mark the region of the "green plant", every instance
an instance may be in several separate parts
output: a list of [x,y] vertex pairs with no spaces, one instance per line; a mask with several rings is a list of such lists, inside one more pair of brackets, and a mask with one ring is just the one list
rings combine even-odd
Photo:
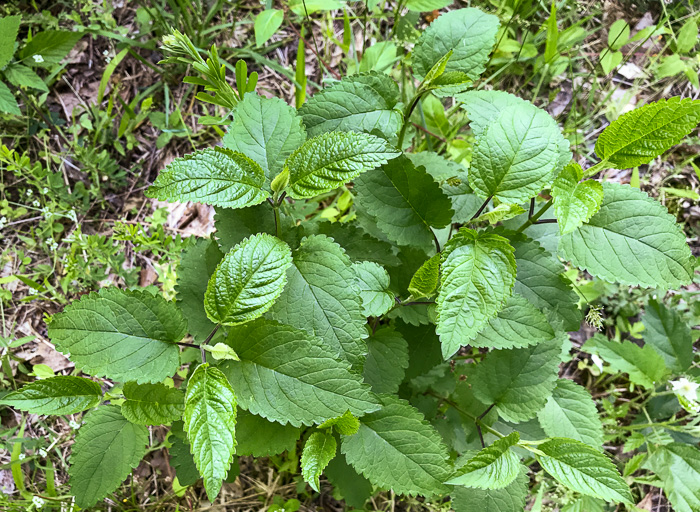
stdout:
[[[236,474],[235,455],[269,456],[293,449],[302,437],[301,475],[317,491],[323,472],[345,497],[358,501],[376,488],[441,500],[450,495],[455,510],[483,510],[487,503],[504,503],[499,511],[522,510],[528,493],[528,467],[536,462],[553,480],[538,472],[538,494],[551,485],[568,493],[561,501],[635,503],[635,493],[603,450],[604,428],[589,390],[558,375],[571,347],[567,333],[579,329],[584,314],[561,260],[538,241],[553,245],[564,260],[598,278],[631,286],[675,289],[692,281],[695,261],[673,216],[638,188],[590,179],[604,169],[643,166],[682,140],[700,122],[700,102],[676,98],[647,105],[622,116],[603,131],[594,148],[600,162],[585,170],[575,162],[555,120],[532,104],[505,92],[469,90],[486,66],[500,24],[495,17],[471,8],[445,13],[421,35],[409,60],[419,85],[402,91],[388,75],[374,72],[352,75],[314,95],[298,111],[279,99],[256,96],[242,68],[237,91],[226,84],[214,52],[206,63],[181,33],[165,39],[179,59],[193,59],[204,78],[189,79],[215,93],[197,96],[234,114],[222,147],[200,150],[170,163],[147,191],[159,200],[200,202],[216,207],[216,239],[200,239],[182,254],[174,303],[149,290],[103,289],[80,298],[50,319],[48,337],[86,374],[119,382],[105,395],[96,380],[64,375],[35,382],[3,397],[0,403],[38,414],[72,414],[91,409],[77,437],[71,459],[70,484],[78,506],[87,508],[114,490],[146,454],[150,425],[171,424],[171,456],[179,478],[202,475],[208,498],[216,499],[223,481]],[[645,389],[641,408],[669,395],[655,389],[664,377],[688,373],[693,357],[692,342],[672,311],[656,303],[647,309],[650,336],[643,348],[594,336],[586,348]],[[688,434],[697,418],[683,415],[662,421],[649,420],[619,429],[640,434],[649,451],[626,476],[643,466],[654,473],[678,510],[697,510],[700,450],[679,438],[663,444],[640,432],[676,428]],[[466,113],[472,133],[469,170],[433,151],[409,152],[423,137],[411,130],[411,117],[429,95],[454,98]],[[669,393],[684,398],[687,415],[698,415],[690,374]],[[178,387],[173,379],[186,363],[186,382]],[[536,210],[538,196],[548,188],[550,197]],[[319,205],[339,213],[317,215]],[[622,414],[609,405],[610,419]],[[548,229],[546,242],[535,229]],[[402,105],[400,92],[413,95]]]

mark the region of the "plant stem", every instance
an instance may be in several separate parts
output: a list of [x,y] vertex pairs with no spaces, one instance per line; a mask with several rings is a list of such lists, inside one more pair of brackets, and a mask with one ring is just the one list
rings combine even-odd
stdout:
[[477,218],[481,214],[488,204],[492,198],[494,196],[489,196],[479,208],[476,213],[472,216],[471,220],[473,220]]
[[204,348],[204,345],[208,344],[210,342],[221,326],[221,324],[217,324],[210,334],[207,337],[204,341],[199,347],[201,353],[202,363],[206,363],[206,352]]
[[277,205],[273,207],[275,220],[276,236],[280,239],[281,231],[280,225],[281,223],[279,209],[279,205]]
[[398,139],[398,148],[402,151],[405,135],[408,127],[411,123],[410,118],[413,111],[417,105],[424,92],[419,89],[418,91],[411,101],[407,106],[404,112],[404,119],[403,124],[400,131]]
[[552,199],[548,200],[539,211],[532,216],[522,225],[518,228],[516,232],[519,233],[523,231],[533,224],[551,207],[553,203]]
[[583,179],[587,179],[593,176],[602,170],[607,168],[608,162],[604,159],[599,162],[591,167],[584,171]]
[[[481,419],[468,412],[463,409],[455,402],[447,398],[438,395],[432,392],[427,393],[443,401],[449,405],[462,414],[473,420],[476,424],[488,432],[500,438],[506,437],[504,435],[490,427],[481,423]],[[488,413],[489,409],[485,412]]]

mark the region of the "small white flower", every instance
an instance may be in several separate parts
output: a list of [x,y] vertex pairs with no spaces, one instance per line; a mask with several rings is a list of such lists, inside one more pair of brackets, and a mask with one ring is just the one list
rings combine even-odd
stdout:
[[43,507],[45,503],[45,500],[38,496],[33,496],[32,501],[33,505],[38,509]]
[[700,387],[698,383],[691,381],[685,377],[683,377],[676,381],[669,381],[672,387],[672,391],[677,395],[682,397],[690,401],[696,401],[698,397],[697,396],[697,392]]
[[0,229],[4,228],[7,223],[7,219],[4,215],[1,219],[0,217]]
[[603,368],[604,362],[597,354],[592,354],[591,356],[591,360],[595,366],[599,369],[600,372],[603,372]]
[[45,458],[47,455],[47,451],[45,449],[41,448],[38,451],[39,455],[43,458]]
[[26,454],[22,453],[20,455],[19,453],[18,459],[20,460],[24,460],[26,458]]
[[33,54],[33,58],[36,63],[40,63],[44,62],[44,58],[40,55],[39,54],[35,54],[34,56]]
[[38,207],[40,206],[40,202],[37,200],[35,200],[31,202],[32,206],[39,208]]
[[69,427],[73,429],[78,429],[80,426],[80,424],[73,420],[70,420],[69,423]]
[[27,197],[31,197],[33,194],[33,190],[29,189],[27,189],[25,193]]
[[47,187],[43,187],[42,192],[42,194],[48,194],[49,192],[49,188]]

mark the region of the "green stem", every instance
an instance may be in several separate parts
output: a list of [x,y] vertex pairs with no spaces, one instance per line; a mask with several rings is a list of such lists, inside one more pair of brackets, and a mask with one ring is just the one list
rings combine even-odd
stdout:
[[586,170],[584,173],[583,179],[587,179],[593,176],[602,170],[606,169],[608,165],[608,161],[604,159],[599,162]]
[[462,414],[466,416],[475,422],[475,424],[490,433],[500,438],[507,437],[490,427],[482,423],[480,418],[468,412],[463,409],[455,402],[447,398],[445,398],[431,392],[428,393],[443,401],[449,405]]
[[280,227],[281,222],[279,210],[279,205],[276,205],[273,207],[275,220],[276,235],[279,239],[280,238],[281,232],[281,225]]
[[517,230],[518,234],[523,231],[533,224],[551,207],[553,203],[552,199],[546,202],[539,211],[533,215],[524,223]]
[[413,111],[416,107],[421,97],[424,93],[419,87],[418,91],[411,101],[407,106],[404,112],[404,119],[403,124],[400,131],[398,139],[398,148],[402,150],[405,136],[407,129],[410,124],[410,118]]

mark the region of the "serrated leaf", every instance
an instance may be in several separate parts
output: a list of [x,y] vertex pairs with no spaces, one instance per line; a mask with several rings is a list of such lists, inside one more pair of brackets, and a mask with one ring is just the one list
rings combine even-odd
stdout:
[[688,369],[693,361],[693,340],[689,326],[676,310],[667,307],[662,303],[652,299],[648,304],[642,317],[642,321],[645,327],[643,335],[645,343],[655,349],[663,358],[668,368],[676,372],[682,372]]
[[521,472],[520,458],[509,448],[517,444],[520,438],[518,432],[513,432],[507,436],[497,440],[492,444],[480,451],[457,470],[456,474],[445,483],[449,484],[484,489],[501,489],[511,484]]
[[366,232],[356,224],[344,224],[338,223],[322,222],[318,227],[318,234],[323,234],[333,239],[337,244],[341,246],[351,261],[355,262],[366,261],[371,261],[385,267],[396,266],[400,264],[400,260],[395,254],[395,249],[390,243],[378,239]]
[[526,211],[519,205],[515,204],[502,203],[491,210],[475,218],[472,222],[482,222],[487,221],[492,225],[502,221],[507,220],[522,214]]
[[667,100],[663,99],[640,107],[621,116],[604,130],[598,138],[595,147],[596,154],[610,166],[619,169],[624,169],[646,164],[678,143],[696,127],[700,121],[700,100],[683,99],[675,97]]
[[7,405],[34,414],[62,415],[67,414],[72,414],[89,409],[99,404],[102,398],[102,392],[99,384],[88,379],[71,376],[58,376],[39,380],[26,385],[19,390],[10,392],[0,399],[0,405]]
[[603,199],[603,187],[601,183],[593,180],[580,181],[583,176],[583,171],[578,163],[573,162],[566,166],[552,184],[551,193],[561,235],[569,233],[580,227],[583,223],[588,222],[593,215],[599,210]]
[[544,455],[538,455],[537,459],[543,468],[559,482],[563,485],[582,494],[600,498],[610,502],[632,503],[633,499],[628,486],[608,457],[599,451],[579,441],[563,438],[552,438],[536,447]]
[[[225,253],[249,236],[260,233],[266,233],[272,235],[276,233],[273,211],[268,204],[263,204],[244,208],[235,209],[229,208],[215,208],[215,225],[216,229],[215,236],[221,249]],[[284,217],[281,213],[283,225]]]
[[168,387],[161,383],[139,385],[134,382],[128,382],[124,385],[123,392],[125,399],[121,411],[125,418],[133,423],[141,425],[155,425],[166,424],[181,418],[184,410],[184,395],[181,390]]
[[373,486],[369,481],[359,474],[348,464],[344,455],[340,452],[329,464],[326,469],[325,474],[328,479],[333,485],[335,490],[341,495],[348,506],[361,509],[366,501],[373,495]]
[[275,34],[281,25],[284,19],[284,11],[277,9],[266,9],[258,14],[255,19],[254,26],[254,30],[256,45],[258,47],[262,46],[266,42]]
[[369,134],[350,132],[327,132],[310,139],[288,157],[284,168],[290,173],[289,184],[290,196],[296,199],[310,198],[330,191],[341,186],[362,174],[383,164],[399,155],[398,151],[387,144],[384,140]]
[[652,453],[644,467],[653,470],[663,483],[663,489],[675,512],[695,512],[700,509],[700,450],[695,446],[678,443],[672,443],[661,447]]
[[93,411],[86,416],[85,424],[80,428],[72,449],[69,471],[71,492],[76,498],[76,504],[83,509],[90,507],[115,490],[138,464],[146,453],[148,434],[146,427],[132,424],[122,416],[118,406],[107,405]]
[[361,309],[360,293],[350,261],[340,247],[329,238],[321,235],[314,235],[303,240],[300,246],[293,254],[293,263],[287,272],[288,285],[267,316],[290,326],[305,330],[319,339],[323,340],[327,348],[358,369],[362,366],[367,350],[364,340],[367,336],[365,325],[367,320]]
[[603,427],[595,403],[587,390],[572,381],[564,379],[559,379],[544,408],[539,411],[537,416],[544,431],[549,437],[564,437],[577,440],[600,449],[603,443]]
[[39,90],[43,92],[48,92],[48,88],[44,82],[33,70],[26,66],[19,64],[10,64],[4,71],[5,76],[10,82],[16,86],[29,87]]
[[356,276],[362,302],[362,311],[365,316],[370,316],[379,317],[387,312],[394,306],[395,302],[394,295],[388,290],[390,281],[389,275],[383,267],[373,262],[364,261],[353,264],[352,268]]
[[35,34],[32,38],[18,54],[24,64],[32,66],[50,67],[52,65],[60,63],[68,54],[83,35],[82,33],[57,30],[47,30]]
[[603,184],[604,198],[600,209],[588,222],[572,232],[561,237],[559,247],[561,255],[578,267],[586,270],[591,274],[610,282],[633,286],[656,287],[675,289],[690,282],[693,272],[690,250],[686,243],[684,234],[665,207],[640,190],[629,186],[608,182]]
[[442,362],[442,357],[439,339],[432,324],[417,326],[410,325],[399,320],[396,324],[397,330],[407,342],[409,350],[409,365],[406,370],[405,381],[409,381],[416,377],[423,375],[434,367]]
[[12,92],[4,82],[0,81],[0,112],[2,112],[16,115],[20,115],[21,111],[14,96]]
[[236,438],[237,442],[236,451],[237,455],[244,456],[265,457],[279,454],[285,451],[294,449],[301,434],[301,430],[291,425],[282,425],[281,423],[273,422],[244,410],[238,410],[236,429]]
[[364,380],[372,386],[372,390],[376,393],[396,393],[403,379],[409,363],[409,355],[407,342],[403,339],[402,335],[389,326],[377,329],[367,342],[369,352],[364,367]]
[[219,369],[205,363],[198,366],[187,383],[183,421],[195,463],[203,479],[208,498],[213,501],[221,489],[222,481],[227,476],[235,450],[236,442],[235,436],[237,400],[234,391],[226,377]]
[[294,108],[288,105],[282,99],[261,97],[253,93],[247,93],[236,108],[234,119],[222,141],[227,148],[245,154],[261,166],[265,174],[265,186],[269,187],[274,176],[282,170],[286,158],[306,140],[306,134],[302,124],[302,119],[297,114]]
[[86,372],[96,376],[104,376],[119,381],[135,380],[140,383],[159,382],[175,374],[179,366],[179,349],[176,344],[187,334],[187,324],[177,306],[159,296],[154,296],[144,291],[127,291],[109,287],[82,297],[68,305],[63,312],[55,315],[47,328],[49,337],[59,351],[70,355],[70,359]]
[[409,292],[415,299],[432,297],[436,291],[439,283],[440,262],[441,254],[435,254],[422,265],[415,273],[411,279],[408,289]]
[[264,171],[257,163],[243,154],[219,146],[198,151],[172,161],[158,176],[153,184],[146,190],[146,196],[165,201],[190,201],[229,208],[241,208],[262,203],[269,195],[263,188],[266,179]]
[[189,486],[194,484],[200,477],[192,456],[189,445],[185,440],[178,437],[173,437],[171,441],[173,445],[169,448],[170,464],[175,470],[178,481],[182,486]]
[[491,351],[474,369],[469,376],[475,397],[485,404],[494,404],[500,416],[507,421],[519,422],[531,419],[544,407],[556,384],[561,351],[561,340],[556,338],[534,346],[516,349]]
[[346,413],[341,416],[327,420],[317,427],[320,429],[329,429],[331,428],[338,433],[344,435],[354,435],[359,429],[360,425],[360,421],[347,410]]
[[372,72],[348,76],[312,96],[299,110],[310,137],[333,131],[379,133],[388,140],[395,138],[404,117],[396,105],[399,100],[399,88],[387,74]]
[[511,295],[516,273],[516,266],[512,248],[506,239],[497,235],[474,231],[463,227],[446,245],[442,251],[441,272],[441,283],[437,301],[437,332],[441,340],[443,356],[446,360],[477,335],[485,326],[503,307],[507,299]]
[[21,16],[17,15],[0,17],[0,70],[7,65],[11,59],[14,53],[15,42],[17,37],[21,20]]
[[236,325],[255,319],[270,309],[283,290],[286,282],[286,271],[292,264],[291,251],[287,244],[273,236],[265,234],[257,234],[246,239],[229,251],[216,269],[209,282],[205,296],[204,305],[207,315],[212,322],[225,325]]
[[325,468],[331,460],[335,457],[337,449],[337,444],[335,439],[332,434],[325,432],[314,432],[307,440],[302,453],[301,460],[301,471],[304,479],[316,492],[320,492],[319,485],[319,478]]
[[522,512],[525,506],[527,495],[529,480],[525,471],[521,471],[515,480],[505,487],[500,489],[489,489],[489,490],[460,487],[455,488],[451,493],[452,497],[452,506],[455,512]]
[[388,238],[400,245],[409,245],[430,246],[433,242],[433,234],[431,228],[443,228],[451,222],[453,212],[450,199],[441,191],[439,186],[423,168],[416,168],[408,158],[402,156],[392,160],[378,169],[363,175],[356,179],[354,185],[357,206],[362,209],[376,221],[377,225]]
[[362,416],[360,430],[354,436],[342,436],[341,450],[350,464],[375,485],[390,489],[399,494],[418,494],[428,496],[445,493],[449,490],[443,483],[450,476],[450,470],[447,464],[448,455],[439,435],[418,410],[414,408],[405,401],[394,398],[385,398],[383,407],[378,411]]
[[351,372],[347,363],[339,361],[333,351],[325,344],[304,331],[264,319],[259,320],[231,329],[226,342],[232,346],[240,358],[240,362],[229,361],[220,366],[237,392],[240,406],[250,412],[284,424],[289,423],[295,426],[318,424],[349,411],[358,416],[378,408],[378,403],[358,374]]
[[483,73],[489,55],[494,45],[499,25],[499,21],[497,17],[475,8],[467,8],[448,12],[443,14],[433,21],[423,33],[412,52],[414,72],[420,77],[424,77],[433,66],[452,49],[453,54],[446,66],[446,71],[464,71],[470,79],[475,80]]

